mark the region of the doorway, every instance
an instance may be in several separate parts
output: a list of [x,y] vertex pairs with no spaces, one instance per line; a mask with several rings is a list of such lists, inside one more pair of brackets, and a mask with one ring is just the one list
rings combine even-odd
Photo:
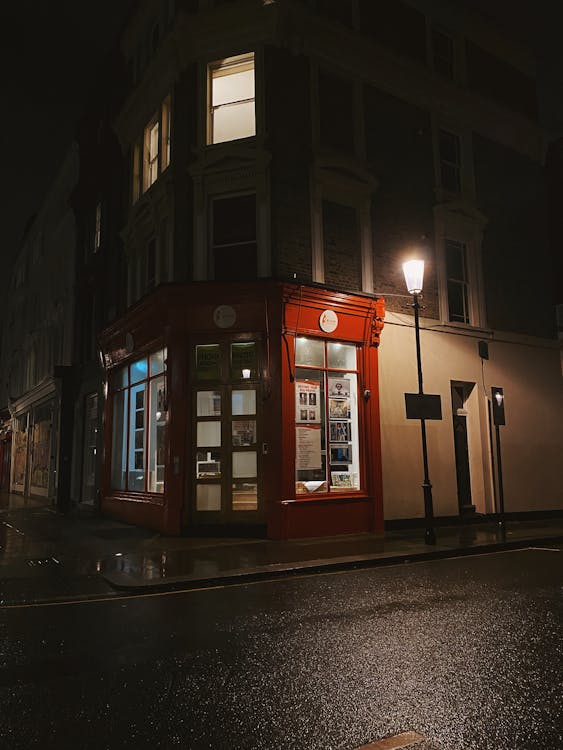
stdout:
[[261,426],[259,387],[258,346],[256,341],[232,341],[221,343],[199,344],[195,346],[196,382],[193,388],[193,459],[191,519],[195,525],[233,525],[260,523],[263,517],[260,487],[260,455],[259,451]]
[[472,500],[468,426],[468,412],[466,405],[474,385],[470,383],[451,383],[451,391],[453,426],[458,505],[459,516],[466,516],[475,514],[475,506]]

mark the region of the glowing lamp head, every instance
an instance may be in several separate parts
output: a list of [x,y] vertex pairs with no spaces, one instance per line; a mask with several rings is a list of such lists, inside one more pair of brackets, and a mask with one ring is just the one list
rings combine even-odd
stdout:
[[251,370],[248,368],[243,368],[242,371],[242,375],[243,379],[250,379],[251,375]]
[[407,289],[410,294],[421,294],[423,286],[424,264],[424,260],[411,260],[403,263],[403,271],[406,283]]

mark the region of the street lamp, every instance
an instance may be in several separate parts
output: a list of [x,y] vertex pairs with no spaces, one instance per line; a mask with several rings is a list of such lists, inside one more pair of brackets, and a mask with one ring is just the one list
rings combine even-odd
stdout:
[[[419,313],[420,307],[418,299],[423,287],[424,260],[411,260],[403,263],[403,270],[408,291],[413,297],[418,378],[419,396],[424,396],[421,358]],[[424,497],[425,523],[425,543],[429,545],[436,545],[436,537],[433,525],[433,510],[432,487],[429,477],[425,419],[420,418],[421,429],[424,475],[424,479],[422,485]]]

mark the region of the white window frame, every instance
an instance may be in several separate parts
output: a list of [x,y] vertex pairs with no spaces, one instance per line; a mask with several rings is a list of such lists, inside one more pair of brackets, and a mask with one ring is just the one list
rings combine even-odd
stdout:
[[[256,72],[256,54],[252,51],[244,54],[228,57],[208,63],[207,68],[206,93],[207,93],[206,108],[207,119],[206,124],[206,145],[213,145],[255,137],[258,125],[257,121],[256,96],[257,87]],[[215,140],[214,129],[214,112],[229,107],[234,107],[254,102],[254,127],[253,132],[234,138],[227,138],[220,140]],[[225,77],[252,69],[254,86],[253,97],[239,100],[228,101],[213,107],[213,82],[216,78]]]
[[[444,325],[458,327],[487,328],[484,288],[481,255],[481,248],[486,218],[468,204],[460,201],[435,206],[434,213],[439,300],[440,320]],[[446,240],[461,242],[465,247],[467,295],[469,322],[465,323],[449,320],[448,278],[446,260]]]

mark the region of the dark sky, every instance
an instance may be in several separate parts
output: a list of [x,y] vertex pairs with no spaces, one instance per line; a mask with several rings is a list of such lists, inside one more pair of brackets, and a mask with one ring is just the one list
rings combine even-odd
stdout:
[[2,3],[2,43],[0,47],[2,82],[3,116],[0,121],[0,147],[2,155],[2,243],[0,247],[0,284],[4,280],[28,219],[37,210],[46,191],[73,138],[74,126],[96,76],[100,63],[116,36],[129,0],[96,0],[92,3],[81,0],[18,0],[12,4]]
[[[0,287],[6,278],[27,220],[37,209],[73,137],[74,126],[104,55],[114,39],[131,0],[97,0],[91,3],[80,0],[20,0],[16,3],[2,5],[3,37],[0,54],[4,76],[2,87],[4,116],[0,121],[0,145],[2,156],[2,244],[0,248]],[[552,137],[563,135],[563,56],[561,38],[562,0],[471,0],[491,17],[491,22],[529,38],[537,51],[540,73],[541,113]],[[467,0],[446,0],[450,4]]]

